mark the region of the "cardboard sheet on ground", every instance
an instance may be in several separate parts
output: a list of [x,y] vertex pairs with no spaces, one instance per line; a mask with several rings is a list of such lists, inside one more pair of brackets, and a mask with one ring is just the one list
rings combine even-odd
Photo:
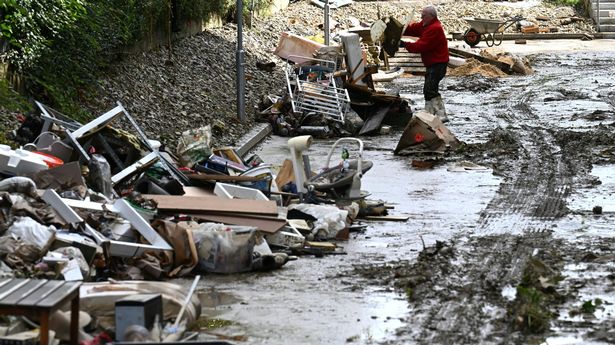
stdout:
[[419,152],[423,153],[427,152],[442,153],[450,149],[454,149],[458,147],[460,143],[459,141],[442,122],[438,117],[424,111],[418,111],[412,118],[407,125],[394,151],[395,154],[401,155],[415,153]]

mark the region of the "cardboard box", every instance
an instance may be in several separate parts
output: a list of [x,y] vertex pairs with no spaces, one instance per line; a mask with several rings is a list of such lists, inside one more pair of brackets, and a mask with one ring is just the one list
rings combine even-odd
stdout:
[[404,151],[415,152],[444,152],[450,149],[454,149],[458,147],[460,143],[459,141],[442,122],[437,116],[424,111],[418,111],[408,123],[394,151],[395,154],[403,154]]

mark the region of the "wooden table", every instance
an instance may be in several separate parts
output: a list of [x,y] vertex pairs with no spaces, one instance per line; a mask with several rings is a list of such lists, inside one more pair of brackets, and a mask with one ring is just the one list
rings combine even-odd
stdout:
[[79,300],[79,289],[82,282],[70,282],[55,280],[17,279],[0,279],[0,315],[15,315],[38,316],[40,321],[40,345],[48,345],[49,341],[49,315],[63,306],[66,302],[71,301],[70,345],[78,345]]

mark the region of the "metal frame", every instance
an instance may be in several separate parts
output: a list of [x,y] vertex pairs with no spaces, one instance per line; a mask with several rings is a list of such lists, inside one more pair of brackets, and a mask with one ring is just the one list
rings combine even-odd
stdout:
[[[112,184],[118,183],[125,178],[156,162],[160,162],[168,173],[185,185],[190,185],[190,180],[178,169],[162,155],[158,151],[153,149],[144,133],[133,118],[118,100],[117,106],[95,119],[84,125],[71,119],[55,110],[37,101],[36,102],[37,106],[41,109],[41,116],[45,121],[43,127],[43,131],[48,131],[52,123],[63,126],[67,134],[64,142],[70,144],[76,148],[81,158],[86,162],[90,161],[89,155],[84,148],[78,141],[93,134],[97,137],[115,164],[123,170],[112,177]],[[125,165],[113,151],[104,137],[98,132],[120,116],[124,116],[130,123],[134,129],[142,144],[150,153],[126,168]]]
[[[316,82],[304,80],[299,80],[299,76],[295,70],[296,65],[288,63],[285,72],[286,76],[288,93],[290,95],[293,112],[316,113],[322,114],[335,121],[343,122],[345,115],[348,111],[350,102],[349,94],[345,88],[338,88],[335,81],[334,73],[337,69],[337,65],[335,61],[326,60],[294,55],[290,55],[289,58],[294,57],[304,59],[312,65],[299,64],[299,75],[303,67],[316,66],[320,66],[326,68],[330,78],[323,82]],[[291,88],[294,84],[296,89]]]

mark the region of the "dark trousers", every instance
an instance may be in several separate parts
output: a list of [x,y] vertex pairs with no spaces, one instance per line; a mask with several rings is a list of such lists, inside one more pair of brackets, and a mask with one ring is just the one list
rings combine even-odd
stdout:
[[425,100],[428,101],[436,97],[440,96],[440,93],[438,91],[440,81],[444,78],[447,68],[447,63],[436,63],[426,68],[425,81],[423,91]]

